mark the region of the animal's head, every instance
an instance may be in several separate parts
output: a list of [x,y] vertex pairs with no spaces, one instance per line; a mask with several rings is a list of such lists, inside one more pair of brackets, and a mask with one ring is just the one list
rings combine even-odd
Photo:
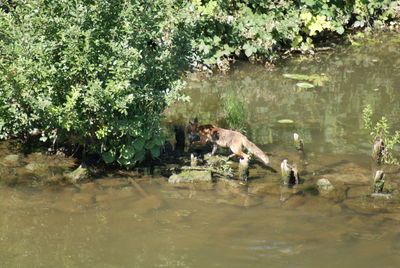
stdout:
[[200,135],[198,129],[200,125],[197,118],[195,118],[193,122],[189,121],[189,123],[187,127],[187,133],[190,144],[191,143],[195,142],[200,140]]

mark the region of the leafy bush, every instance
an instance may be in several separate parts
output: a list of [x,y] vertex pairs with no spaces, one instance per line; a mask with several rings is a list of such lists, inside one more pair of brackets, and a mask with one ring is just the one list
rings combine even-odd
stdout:
[[161,114],[168,103],[179,98],[177,91],[180,87],[180,69],[184,68],[181,46],[175,45],[175,36],[170,28],[169,19],[172,15],[164,11],[172,2],[159,0],[151,1],[138,1],[118,0],[114,1],[66,0],[53,1],[49,0],[17,0],[0,11],[0,138],[25,137],[40,131],[42,141],[50,140],[54,144],[59,143],[79,144],[86,152],[101,153],[105,162],[109,163],[116,161],[120,164],[129,166],[143,160],[149,151],[153,157],[158,157],[164,141],[164,137],[159,125]]
[[192,59],[195,66],[217,66],[221,69],[226,69],[229,61],[238,57],[248,58],[252,60],[270,60],[278,56],[282,50],[292,50],[309,51],[313,49],[316,41],[325,39],[329,35],[343,35],[346,29],[379,26],[399,18],[400,2],[395,0],[355,0],[351,1],[335,0],[281,0],[272,1],[250,0],[239,1],[231,0],[190,0],[180,2],[179,12],[180,16],[175,17],[178,26],[191,37]]

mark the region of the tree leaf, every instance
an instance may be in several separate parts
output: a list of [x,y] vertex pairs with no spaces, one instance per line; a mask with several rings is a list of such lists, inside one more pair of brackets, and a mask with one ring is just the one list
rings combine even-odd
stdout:
[[132,160],[135,162],[142,162],[145,158],[145,151],[143,150],[139,151],[135,154],[135,155]]
[[160,147],[156,146],[158,147],[152,147],[154,148],[150,149],[151,154],[153,158],[156,158],[160,156]]
[[141,138],[137,138],[132,144],[135,149],[138,150],[142,150],[144,146],[145,142],[145,139]]
[[125,158],[126,159],[130,159],[134,156],[135,152],[135,148],[134,147],[130,145],[125,145],[127,146],[123,146],[123,148],[121,150],[121,157]]
[[107,164],[109,164],[115,161],[115,153],[114,153],[110,151],[106,152],[105,151],[102,155],[102,157],[103,161]]

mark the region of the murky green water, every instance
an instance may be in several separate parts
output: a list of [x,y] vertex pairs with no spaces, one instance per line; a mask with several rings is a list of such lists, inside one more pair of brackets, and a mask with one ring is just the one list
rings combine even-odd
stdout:
[[[12,155],[10,144],[2,143],[0,149],[0,176],[4,186],[0,187],[0,267],[398,267],[400,263],[400,232],[399,169],[385,167],[387,180],[395,190],[391,200],[369,198],[372,169],[369,155],[371,146],[367,131],[362,129],[361,110],[367,104],[371,104],[378,116],[384,115],[399,128],[400,101],[400,45],[398,35],[384,35],[372,40],[366,40],[361,47],[353,47],[320,53],[313,58],[299,56],[283,62],[270,71],[256,65],[240,64],[229,74],[189,79],[187,92],[193,98],[191,103],[177,105],[167,112],[166,125],[184,124],[195,116],[205,123],[226,125],[222,104],[228,90],[232,90],[243,103],[248,136],[265,151],[271,152],[272,166],[277,169],[281,160],[287,157],[291,163],[299,163],[305,183],[292,189],[282,187],[278,175],[264,169],[258,163],[251,166],[249,186],[232,187],[219,183],[208,185],[170,185],[162,176],[146,176],[132,172],[118,172],[92,182],[74,186],[52,186],[51,181],[73,165],[73,161],[61,157]],[[296,81],[282,77],[284,73],[316,74],[330,77],[324,86],[299,91]],[[308,165],[303,165],[292,144],[292,134],[298,132],[305,141]],[[328,178],[337,189],[330,194],[318,195],[313,186],[319,178]],[[294,124],[279,124],[280,118],[293,120]],[[35,181],[47,181],[48,186],[35,185]],[[127,178],[135,178],[139,186],[131,183]]]

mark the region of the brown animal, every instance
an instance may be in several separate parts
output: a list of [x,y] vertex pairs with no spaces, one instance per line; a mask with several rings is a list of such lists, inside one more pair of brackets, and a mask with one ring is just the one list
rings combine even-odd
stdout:
[[228,157],[230,158],[236,155],[243,158],[248,158],[248,155],[243,152],[243,146],[251,153],[258,157],[265,165],[269,165],[269,159],[267,155],[253,143],[247,139],[248,138],[239,132],[231,130],[220,128],[210,124],[206,125],[200,125],[197,119],[195,119],[194,122],[189,122],[189,126],[187,127],[187,131],[191,145],[205,145],[209,141],[213,143],[213,147],[211,155],[214,155],[217,148],[217,146],[225,147],[229,147],[233,153]]

